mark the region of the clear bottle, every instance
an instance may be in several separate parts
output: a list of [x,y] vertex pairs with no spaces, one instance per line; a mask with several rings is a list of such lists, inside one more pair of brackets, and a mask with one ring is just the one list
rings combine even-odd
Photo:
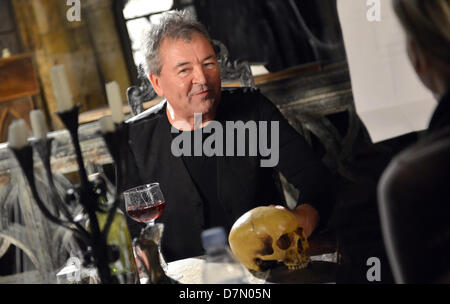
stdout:
[[203,283],[208,284],[244,284],[248,283],[243,266],[235,260],[232,253],[227,244],[227,240],[225,230],[221,227],[216,227],[203,231],[202,236],[202,240],[203,246],[206,252],[206,258],[202,273]]

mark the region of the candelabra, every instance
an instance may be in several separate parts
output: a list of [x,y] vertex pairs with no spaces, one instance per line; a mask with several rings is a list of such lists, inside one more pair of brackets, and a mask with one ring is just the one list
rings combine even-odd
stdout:
[[[57,113],[59,117],[69,132],[75,152],[79,172],[80,184],[69,190],[73,195],[67,195],[63,199],[59,196],[54,185],[50,164],[51,148],[52,139],[45,136],[34,140],[31,145],[20,146],[8,144],[17,160],[23,172],[30,187],[32,195],[42,213],[51,221],[56,224],[71,230],[85,246],[86,252],[85,260],[96,265],[101,283],[118,283],[117,278],[111,275],[109,264],[117,259],[116,248],[112,245],[108,245],[106,240],[117,209],[120,203],[120,195],[122,187],[122,177],[126,169],[124,153],[122,148],[127,145],[127,126],[124,122],[115,124],[115,129],[102,134],[105,142],[115,164],[116,174],[116,189],[112,206],[108,211],[107,219],[103,229],[100,228],[96,213],[99,209],[98,203],[99,195],[95,190],[94,184],[89,181],[84,164],[78,136],[78,120],[79,104],[68,110]],[[33,166],[33,149],[36,151],[43,164],[52,194],[52,204],[46,204],[41,200],[36,187]],[[89,230],[84,227],[79,222],[71,213],[68,206],[74,200],[82,206],[89,220]]]

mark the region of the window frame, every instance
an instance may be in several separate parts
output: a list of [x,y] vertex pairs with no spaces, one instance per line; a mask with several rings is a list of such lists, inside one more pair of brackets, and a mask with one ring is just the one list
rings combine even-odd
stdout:
[[130,21],[142,18],[146,18],[150,23],[150,19],[153,15],[157,15],[169,11],[177,9],[180,10],[194,5],[194,1],[178,0],[174,0],[172,7],[166,10],[154,12],[137,16],[130,18],[125,18],[123,12],[125,6],[127,1],[125,0],[114,0],[113,5],[114,15],[119,34],[120,41],[125,59],[126,64],[130,79],[132,85],[138,83],[138,68],[135,63],[134,58],[134,53],[132,47],[132,42],[128,32],[127,26],[127,22]]

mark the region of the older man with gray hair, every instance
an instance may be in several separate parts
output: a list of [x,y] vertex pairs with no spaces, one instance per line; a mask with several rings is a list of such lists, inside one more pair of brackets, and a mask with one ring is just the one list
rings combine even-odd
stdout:
[[[302,136],[295,131],[272,103],[256,90],[240,88],[222,89],[219,65],[208,31],[187,11],[175,11],[164,15],[159,24],[153,26],[147,37],[146,56],[149,78],[157,94],[166,98],[161,103],[135,117],[129,121],[130,164],[132,168],[127,178],[127,188],[150,182],[159,182],[166,200],[166,207],[158,221],[166,224],[161,250],[168,261],[204,254],[200,238],[202,230],[216,226],[222,226],[228,230],[239,217],[247,211],[257,206],[286,204],[274,177],[279,171],[300,190],[299,202],[293,211],[308,236],[320,225],[326,224],[333,202],[331,178],[328,171],[314,154]],[[242,121],[244,126],[250,122],[275,122],[278,127],[265,133],[260,130],[264,124],[257,125],[259,135],[266,134],[256,142],[248,138],[233,143],[232,149],[246,149],[264,141],[275,146],[279,155],[279,160],[275,167],[261,167],[259,161],[268,155],[242,155],[217,153],[211,156],[195,153],[197,146],[202,146],[214,133],[214,128],[207,128],[210,124],[223,125],[231,121]],[[177,156],[173,154],[172,143],[179,135],[192,139],[193,145],[184,148],[195,152]],[[129,221],[131,235],[137,235],[140,227]],[[213,146],[231,144],[216,140]],[[227,134],[215,138],[226,138]]]

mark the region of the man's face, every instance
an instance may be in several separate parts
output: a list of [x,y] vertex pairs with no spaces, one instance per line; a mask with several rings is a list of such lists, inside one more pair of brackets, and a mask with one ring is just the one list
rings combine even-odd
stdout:
[[150,73],[150,79],[157,94],[166,98],[174,112],[175,116],[182,119],[188,119],[193,117],[194,113],[210,114],[214,112],[220,99],[221,87],[220,72],[219,67],[215,53],[209,41],[202,34],[194,33],[189,42],[179,39],[176,40],[168,38],[164,39],[161,45],[159,53],[162,64],[162,69],[159,76]]

